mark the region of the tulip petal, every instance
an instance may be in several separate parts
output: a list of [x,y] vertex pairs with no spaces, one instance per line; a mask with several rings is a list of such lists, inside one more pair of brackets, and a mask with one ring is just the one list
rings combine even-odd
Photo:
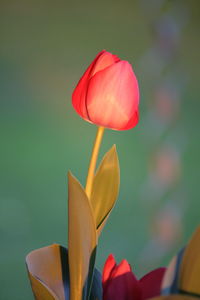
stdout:
[[128,62],[124,61],[120,61],[108,67],[103,70],[98,72],[90,79],[87,94],[87,110],[89,118],[95,124],[113,129],[122,130],[131,128],[131,126],[136,125],[138,120],[138,116],[139,90],[137,80],[134,74],[131,66]]
[[[120,263],[120,264],[115,267],[111,274],[111,278],[115,278],[122,275],[126,274],[130,272],[132,272],[131,268],[128,262],[126,261],[128,260],[123,259]],[[138,281],[134,275],[133,273],[133,275],[134,281],[138,282]]]
[[199,282],[200,274],[200,227],[198,227],[187,246],[186,247],[183,256],[182,262],[180,267],[180,271],[179,288],[185,292],[195,294],[199,296],[200,298],[200,286]]
[[122,260],[122,261],[119,265],[114,268],[111,274],[111,277],[107,280],[106,289],[104,290],[103,297],[104,300],[111,300],[109,299],[116,300],[122,299],[131,300],[140,299],[141,292],[139,286],[138,281],[132,272],[130,266],[126,260]]
[[136,110],[134,114],[132,116],[128,122],[124,128],[123,126],[123,130],[127,130],[134,127],[138,124],[139,120],[139,110]]
[[87,110],[86,103],[86,97],[88,86],[89,79],[97,72],[101,70],[102,70],[115,62],[119,61],[119,59],[117,56],[113,55],[110,53],[103,50],[98,54],[90,65],[85,72],[79,81],[73,93],[72,98],[72,103],[74,108],[79,115],[88,121],[90,121]]
[[104,265],[102,278],[102,281],[104,292],[106,288],[109,283],[109,279],[111,279],[112,275],[111,275],[113,271],[116,266],[116,262],[114,256],[111,254],[110,254],[107,259]]
[[96,173],[93,184],[91,198],[91,203],[93,210],[94,216],[98,233],[99,235],[104,226],[108,215],[111,211],[116,201],[118,194],[119,190],[120,176],[119,163],[115,144],[105,155],[102,160]]
[[70,172],[68,178],[68,194],[69,198],[68,203],[68,238],[69,258],[70,280],[70,300],[84,300],[89,296],[92,280],[96,250],[97,241],[95,221],[94,221],[92,209],[86,194],[83,188],[75,177],[74,178]]
[[85,98],[86,95],[88,82],[91,76],[91,73],[98,59],[104,52],[105,51],[103,51],[98,54],[90,65],[85,72],[79,81],[72,95],[72,103],[74,108],[79,115],[88,120],[88,116],[86,107]]
[[[62,264],[61,251],[62,247],[56,244],[50,246],[35,250],[28,254],[26,258],[26,262],[32,287],[33,292],[37,300],[65,300],[65,290],[67,290],[67,284],[68,286],[67,278],[64,279],[62,272]],[[66,263],[66,271],[68,265]],[[67,251],[66,256],[67,258]]]
[[117,56],[110,53],[104,50],[100,53],[102,54],[98,56],[98,60],[96,60],[96,62],[93,66],[93,68],[90,75],[90,78],[96,74],[98,72],[105,69],[106,68],[114,64],[115,63],[120,61],[120,60]]
[[140,279],[140,283],[142,291],[142,298],[143,300],[146,299],[160,295],[161,291],[161,285],[164,274],[166,270],[166,268],[160,268],[150,272]]

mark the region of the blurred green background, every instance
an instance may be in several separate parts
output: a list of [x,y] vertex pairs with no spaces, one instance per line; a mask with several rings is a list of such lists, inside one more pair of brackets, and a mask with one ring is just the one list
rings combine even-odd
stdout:
[[135,129],[124,132],[107,130],[104,137],[100,158],[116,142],[121,166],[121,183],[119,199],[100,239],[97,260],[97,264],[100,269],[109,253],[114,253],[118,262],[123,258],[128,259],[139,277],[151,269],[169,262],[170,257],[186,242],[198,224],[200,216],[199,167],[199,117],[200,105],[199,64],[200,58],[199,17],[200,5],[198,1],[168,0],[83,1],[19,0],[0,0],[0,128],[1,132],[0,159],[0,300],[33,299],[26,272],[25,257],[31,250],[55,243],[67,244],[67,183],[66,174],[69,169],[84,185],[92,145],[96,130],[95,126],[84,121],[76,114],[71,105],[71,94],[81,75],[98,52],[105,49],[130,62],[133,66],[139,82],[141,95],[140,116],[140,123]]

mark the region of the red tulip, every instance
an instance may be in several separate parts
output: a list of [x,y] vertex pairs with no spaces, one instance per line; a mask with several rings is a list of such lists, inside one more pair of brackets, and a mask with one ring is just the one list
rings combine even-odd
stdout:
[[102,280],[103,286],[103,300],[143,300],[148,299],[152,297],[158,296],[160,293],[161,282],[164,276],[165,268],[160,268],[153,271],[144,276],[142,279],[138,280],[133,273],[130,266],[126,260],[122,260],[122,261],[118,266],[113,256],[114,255],[109,255],[106,261],[103,271],[103,276]]
[[73,106],[79,115],[87,121],[96,124],[96,125],[118,130],[124,130],[132,128],[138,123],[139,115],[138,109],[139,101],[139,89],[137,80],[130,64],[126,61],[121,60],[116,56],[104,50],[101,51],[90,65],[80,80],[72,95],[72,100]]

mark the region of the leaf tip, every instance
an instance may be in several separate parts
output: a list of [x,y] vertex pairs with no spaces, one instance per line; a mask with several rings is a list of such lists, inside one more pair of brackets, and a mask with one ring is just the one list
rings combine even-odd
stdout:
[[71,171],[68,171],[67,175],[68,177],[69,182],[70,181],[74,179],[74,177]]
[[113,144],[113,145],[107,153],[107,155],[106,153],[107,157],[119,158],[118,157],[117,151],[116,144]]
[[112,155],[118,166],[119,168],[119,162],[117,150],[116,145],[115,143],[111,148],[110,150],[110,154]]
[[113,144],[113,145],[110,150],[110,152],[115,152],[113,153],[117,152],[116,145],[117,144]]

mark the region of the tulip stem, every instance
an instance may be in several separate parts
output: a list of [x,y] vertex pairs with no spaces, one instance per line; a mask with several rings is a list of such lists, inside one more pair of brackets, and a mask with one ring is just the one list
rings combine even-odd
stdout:
[[94,143],[91,156],[90,162],[88,170],[88,174],[87,177],[85,190],[88,197],[90,199],[92,191],[92,188],[94,177],[96,165],[97,160],[100,147],[101,143],[105,128],[103,127],[98,127]]

